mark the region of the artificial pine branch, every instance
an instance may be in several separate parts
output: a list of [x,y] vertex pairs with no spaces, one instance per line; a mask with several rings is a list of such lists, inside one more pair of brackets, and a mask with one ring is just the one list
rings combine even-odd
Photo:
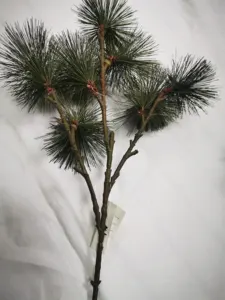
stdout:
[[154,56],[157,49],[157,45],[151,35],[145,33],[137,28],[136,28],[127,35],[123,43],[118,46],[107,45],[105,50],[107,71],[106,73],[107,77],[107,81],[110,87],[114,90],[123,91],[124,86],[127,86],[127,82],[134,77],[146,77],[149,72],[149,68],[159,65]]
[[[100,119],[100,109],[94,105],[88,105],[84,107],[73,107],[69,108],[67,104],[65,112],[67,122],[77,127],[76,132],[76,143],[86,166],[90,169],[99,165],[101,165],[106,152],[105,149],[103,128],[102,127],[102,122]],[[51,162],[59,163],[60,167],[64,167],[66,169],[71,169],[79,163],[74,156],[70,143],[67,132],[64,127],[64,126],[59,118],[54,118],[50,125],[50,131],[44,135],[44,149],[51,158],[52,156]]]
[[78,15],[78,20],[82,25],[84,33],[88,36],[91,41],[95,41],[98,40],[99,25],[104,24],[104,39],[106,44],[116,46],[121,45],[130,33],[132,29],[136,27],[136,20],[134,17],[134,11],[127,4],[127,0],[83,0],[81,5],[80,5],[74,10]]
[[65,98],[69,98],[73,104],[81,106],[84,104],[89,105],[90,103],[94,103],[96,96],[98,96],[98,91],[100,87],[100,80],[99,76],[100,72],[99,67],[98,46],[95,42],[90,43],[87,38],[78,32],[73,33],[68,31],[62,33],[55,39],[57,47],[57,58],[58,62],[57,77],[57,89],[63,94]]
[[167,78],[165,82],[166,85],[171,88],[171,93],[168,94],[168,100],[172,106],[175,106],[181,115],[185,113],[192,113],[197,114],[201,111],[205,112],[205,108],[213,104],[217,97],[217,90],[214,84],[216,74],[213,65],[204,58],[200,58],[196,59],[193,55],[188,54],[180,59],[173,60],[171,68],[167,70]]
[[2,67],[0,77],[4,82],[15,99],[20,106],[28,108],[28,112],[35,111],[48,112],[54,110],[53,105],[46,100],[46,91],[45,84],[49,83],[54,87],[56,65],[55,48],[54,42],[48,31],[44,28],[44,23],[32,18],[25,22],[22,27],[17,23],[13,26],[7,24],[5,28],[5,33],[1,34],[0,39],[0,64]]
[[49,95],[48,100],[54,104],[59,114],[63,124],[67,132],[69,140],[75,156],[79,163],[79,169],[75,167],[77,172],[80,173],[85,180],[90,193],[93,206],[93,210],[95,217],[96,224],[96,228],[99,228],[100,224],[100,212],[98,203],[96,195],[94,190],[93,185],[87,170],[84,164],[83,158],[81,156],[76,144],[76,139],[74,138],[75,134],[75,127],[71,124],[72,126],[68,123],[64,112],[62,107],[59,102],[56,95],[55,90],[54,92],[53,90],[51,95]]
[[[137,155],[138,151],[134,149],[140,139],[146,131],[150,132],[161,130],[179,118],[185,113],[196,113],[212,104],[217,96],[217,91],[214,85],[215,73],[213,66],[203,58],[197,60],[190,54],[178,61],[173,60],[171,68],[166,68],[160,65],[153,57],[155,50],[155,44],[151,36],[145,34],[138,29],[133,10],[128,6],[126,0],[82,0],[81,5],[77,8],[78,18],[82,26],[82,33],[77,33],[64,32],[57,36],[50,36],[43,23],[32,19],[27,21],[22,28],[17,22],[14,26],[6,25],[5,34],[1,35],[0,55],[1,77],[19,105],[23,107],[27,107],[29,111],[38,109],[44,112],[55,109],[59,114],[59,118],[55,118],[50,125],[51,131],[44,136],[44,148],[53,161],[80,174],[84,179],[90,193],[98,234],[98,239],[94,277],[91,283],[93,287],[92,300],[98,299],[103,250],[103,245],[106,232],[107,209],[110,193],[126,162],[131,157]],[[115,123],[128,126],[128,133],[137,132],[112,175],[112,164],[115,139],[114,132],[108,129],[109,122],[107,115],[109,90],[117,98]],[[96,167],[106,153],[106,164],[102,204],[98,204],[92,181],[87,168],[91,165]],[[98,110],[94,109],[97,104]]]

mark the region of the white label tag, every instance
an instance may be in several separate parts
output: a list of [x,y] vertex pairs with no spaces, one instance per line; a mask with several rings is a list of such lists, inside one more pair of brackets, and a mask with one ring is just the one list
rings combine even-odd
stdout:
[[[125,213],[122,209],[113,203],[109,201],[108,204],[108,214],[106,224],[107,227],[106,234],[104,241],[104,248],[103,252],[104,252],[109,241],[113,236],[118,228],[121,222],[124,217]],[[96,227],[91,238],[90,247],[95,250],[96,250],[98,239],[98,233]]]

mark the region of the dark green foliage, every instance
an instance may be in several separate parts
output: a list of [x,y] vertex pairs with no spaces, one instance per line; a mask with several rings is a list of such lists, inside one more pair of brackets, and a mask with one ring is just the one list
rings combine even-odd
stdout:
[[100,25],[104,25],[105,37],[105,41],[106,45],[120,45],[130,32],[131,29],[135,27],[134,11],[128,6],[126,0],[83,0],[81,5],[77,8],[78,18],[79,21],[83,26],[84,33],[92,40],[98,40],[99,33],[99,29]]
[[[98,165],[105,156],[105,152],[102,122],[99,119],[99,110],[94,106],[84,106],[76,108],[67,109],[67,120],[70,125],[73,121],[77,121],[78,123],[77,129],[75,133],[75,138],[77,146],[81,155],[84,159],[84,163],[89,167]],[[61,168],[63,165],[65,169],[69,168],[74,169],[74,166],[79,167],[79,165],[75,158],[75,156],[70,144],[68,134],[66,131],[64,126],[59,118],[55,118],[50,125],[50,132],[44,136],[44,150],[46,150],[48,155],[52,157],[51,161],[59,163]]]
[[190,55],[186,55],[185,57],[177,61],[173,60],[171,70],[169,70],[166,82],[166,86],[172,87],[173,92],[168,95],[168,101],[172,104],[170,105],[175,105],[181,114],[186,112],[193,113],[198,113],[200,109],[204,112],[206,107],[213,103],[213,102],[217,97],[217,92],[216,88],[214,84],[215,78],[216,73],[214,68],[210,62],[203,58],[197,59]]
[[157,105],[153,115],[150,120],[145,129],[155,131],[163,128],[178,118],[182,116],[184,112],[196,113],[200,110],[204,110],[208,106],[216,99],[217,95],[216,89],[213,83],[215,79],[215,72],[212,64],[204,59],[196,59],[189,55],[177,62],[173,61],[171,70],[166,69],[156,66],[151,68],[148,76],[142,77],[132,80],[124,89],[124,100],[117,104],[118,111],[115,123],[127,124],[129,129],[129,134],[135,129],[140,129],[143,120],[143,116],[147,116],[154,102],[162,91],[167,91],[165,95],[165,99]]
[[121,0],[83,0],[81,5],[77,9],[78,19],[82,25],[84,34],[89,38],[89,42],[95,44],[99,55],[99,48],[100,26],[103,25],[104,29],[104,34],[105,54],[106,60],[112,58],[111,64],[107,69],[107,81],[110,86],[118,89],[134,76],[145,76],[148,66],[157,62],[153,58],[154,53],[155,55],[156,46],[151,36],[145,34],[137,28],[136,22],[134,18],[134,11],[127,5],[127,1]]
[[[116,105],[117,109],[116,116],[114,122],[119,125],[124,125],[128,128],[128,133],[130,134],[141,127],[143,118],[148,117],[147,116],[151,109],[160,92],[164,87],[165,80],[167,75],[164,69],[160,66],[153,66],[149,71],[148,76],[139,80],[133,80],[128,83],[125,87],[122,100],[116,100]],[[157,107],[153,115],[145,128],[146,131],[156,131],[164,128],[178,117],[177,111],[172,107],[168,101],[162,101]]]
[[71,33],[67,31],[62,33],[57,40],[57,54],[59,62],[59,68],[57,71],[57,89],[60,90],[63,95],[68,98],[71,98],[74,104],[78,104],[83,105],[91,102],[94,98],[93,94],[90,91],[87,86],[89,80],[95,82],[97,88],[100,89],[99,79],[100,69],[99,58],[97,50],[96,44],[88,42],[89,41],[78,33]]
[[45,28],[43,23],[33,19],[29,19],[22,27],[17,23],[13,26],[7,24],[5,28],[5,33],[1,35],[0,42],[0,55],[1,77],[19,105],[23,107],[27,107],[29,112],[37,109],[43,112],[53,109],[52,105],[46,100],[47,93],[44,84],[48,81],[51,85],[54,80],[55,64],[54,45],[53,41],[49,36],[47,31]]
[[[60,101],[69,123],[75,120],[79,123],[76,133],[76,143],[87,167],[96,166],[101,160],[105,153],[102,122],[99,121],[99,110],[94,106],[101,97],[101,85],[100,76],[101,70],[99,37],[100,29],[104,28],[104,46],[107,96],[112,91],[114,96],[118,92],[118,98],[116,102],[116,115],[114,123],[127,126],[129,134],[140,128],[151,110],[156,100],[163,91],[165,98],[157,106],[144,131],[156,131],[162,129],[186,113],[196,113],[200,110],[205,110],[217,97],[217,92],[213,83],[215,79],[215,71],[211,63],[202,58],[197,60],[192,55],[187,55],[179,61],[173,60],[171,69],[162,68],[154,58],[156,46],[151,36],[145,34],[137,28],[134,13],[125,0],[83,0],[81,4],[77,9],[78,18],[83,27],[83,33],[71,33],[67,31],[56,37],[50,36],[43,23],[33,19],[28,20],[21,27],[17,22],[14,26],[6,25],[5,32],[0,38],[0,77],[5,83],[20,106],[27,107],[29,111],[39,110],[43,112],[50,111],[54,109],[48,96],[48,91],[54,99],[55,94]],[[44,138],[44,148],[54,161],[67,168],[73,168],[78,166],[71,148],[66,130],[60,120],[56,118],[51,124],[50,131]]]
[[136,29],[126,37],[123,43],[118,46],[106,46],[106,57],[108,58],[113,57],[111,66],[107,70],[107,78],[110,86],[115,87],[119,89],[121,85],[122,87],[133,77],[140,76],[146,76],[148,71],[149,71],[149,67],[157,63],[153,58],[155,54],[157,48],[155,43],[151,35],[146,35],[141,31]]

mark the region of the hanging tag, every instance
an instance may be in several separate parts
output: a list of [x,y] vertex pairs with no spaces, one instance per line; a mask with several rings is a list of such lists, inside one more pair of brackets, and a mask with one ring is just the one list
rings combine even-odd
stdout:
[[[106,224],[107,227],[106,234],[104,241],[104,248],[103,252],[104,252],[109,241],[113,236],[118,228],[121,222],[124,217],[125,213],[122,209],[115,204],[111,202],[108,202],[108,214]],[[92,249],[96,250],[98,238],[98,233],[96,228],[95,228],[91,239],[90,246]]]

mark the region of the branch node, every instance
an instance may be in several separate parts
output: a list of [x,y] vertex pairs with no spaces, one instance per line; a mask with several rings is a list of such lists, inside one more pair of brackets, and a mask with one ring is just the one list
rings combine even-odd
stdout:
[[75,166],[74,165],[74,170],[81,175],[84,175],[84,172],[79,168]]
[[90,282],[93,287],[97,287],[101,284],[101,280],[97,281],[90,280],[92,281]]
[[94,95],[97,96],[98,94],[98,90],[94,81],[90,80],[88,80],[87,85],[88,90]]
[[139,152],[138,150],[135,150],[131,152],[129,156],[129,157],[137,155]]

